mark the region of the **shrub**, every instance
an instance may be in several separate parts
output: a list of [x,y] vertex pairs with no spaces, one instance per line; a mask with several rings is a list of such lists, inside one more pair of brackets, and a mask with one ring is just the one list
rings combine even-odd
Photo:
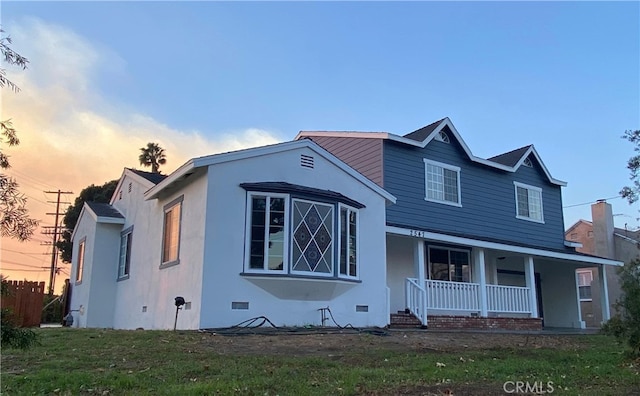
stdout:
[[615,304],[618,313],[603,326],[603,331],[616,337],[622,343],[626,343],[629,349],[628,352],[632,358],[640,357],[640,260],[637,259],[626,264],[622,267],[618,269],[622,296]]

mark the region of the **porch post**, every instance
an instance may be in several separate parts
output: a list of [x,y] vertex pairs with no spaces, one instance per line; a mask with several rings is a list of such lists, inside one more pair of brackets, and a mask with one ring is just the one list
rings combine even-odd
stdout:
[[420,239],[416,239],[414,242],[414,272],[419,281],[419,285],[424,288],[425,286],[425,252],[424,241]]
[[610,309],[609,302],[608,289],[606,269],[606,265],[602,264],[599,269],[599,277],[598,277],[601,295],[600,296],[602,308],[602,319],[603,323],[610,319]]
[[529,290],[529,296],[531,311],[531,317],[538,318],[537,295],[536,291],[535,276],[534,261],[532,256],[526,256],[524,265],[526,285]]
[[586,328],[586,323],[582,316],[581,303],[580,299],[579,286],[579,275],[577,271],[574,271],[575,281],[576,303],[577,303],[578,315],[579,322],[578,323],[579,328],[583,329]]
[[484,249],[478,248],[473,248],[474,257],[475,271],[476,275],[476,279],[479,284],[479,293],[480,313],[482,317],[488,317],[487,300],[486,275],[485,264],[485,258]]
[[425,271],[425,245],[424,240],[420,239],[416,239],[414,242],[414,260],[415,272],[417,275],[419,284],[425,291],[422,295],[421,305],[424,311],[423,320],[422,326],[427,326],[427,298],[426,294]]

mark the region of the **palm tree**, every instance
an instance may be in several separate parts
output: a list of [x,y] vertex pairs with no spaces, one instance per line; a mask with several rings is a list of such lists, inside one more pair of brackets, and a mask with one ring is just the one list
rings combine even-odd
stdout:
[[165,150],[156,143],[149,142],[146,147],[140,148],[141,153],[139,156],[139,160],[140,164],[146,167],[151,167],[152,173],[160,173],[159,168],[160,165],[164,165],[166,162]]

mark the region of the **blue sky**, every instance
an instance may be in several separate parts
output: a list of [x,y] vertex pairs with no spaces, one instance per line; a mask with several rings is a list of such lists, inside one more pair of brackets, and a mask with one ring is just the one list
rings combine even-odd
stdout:
[[[640,2],[403,2],[257,2],[2,2],[1,26],[14,38],[14,48],[32,61],[28,71],[7,70],[24,89],[16,95],[3,90],[3,111],[12,117],[23,138],[23,146],[14,152],[14,170],[34,204],[45,204],[41,189],[60,188],[78,192],[86,185],[118,178],[123,167],[137,167],[137,148],[153,138],[167,148],[170,160],[164,171],[172,171],[190,157],[252,145],[293,139],[299,130],[338,130],[383,131],[403,135],[448,115],[475,155],[485,158],[533,143],[553,176],[569,183],[563,191],[566,227],[581,218],[590,219],[589,202],[615,196],[628,181],[626,163],[634,148],[620,137],[625,130],[640,128]],[[639,227],[638,205],[630,206],[621,199],[612,199],[617,226]],[[46,222],[45,210],[34,205],[32,212]]]

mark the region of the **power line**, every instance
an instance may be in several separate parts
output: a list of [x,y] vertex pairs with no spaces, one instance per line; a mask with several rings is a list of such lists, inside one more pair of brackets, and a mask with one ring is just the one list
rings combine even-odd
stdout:
[[27,272],[41,272],[49,270],[47,269],[49,268],[38,269],[40,270],[32,269],[13,269],[3,268],[0,270],[4,271]]
[[46,213],[47,215],[51,215],[55,216],[55,217],[52,235],[53,240],[52,243],[52,248],[51,261],[50,272],[49,287],[48,294],[51,295],[53,294],[54,286],[57,264],[58,252],[56,244],[60,233],[59,226],[59,216],[65,214],[60,212],[61,196],[64,194],[73,194],[73,192],[67,191],[62,191],[59,189],[56,191],[44,191],[44,193],[49,194],[57,194],[56,207],[56,211],[53,213]]
[[26,264],[3,259],[2,262],[2,264],[6,263],[8,264],[22,266],[30,268],[47,268],[45,267],[39,266]]
[[[588,202],[585,203],[575,204],[563,206],[563,208],[568,208],[580,206],[589,205],[594,203],[598,201],[599,200],[596,200]],[[617,195],[612,197],[601,199],[602,200],[610,200],[614,199],[623,198],[619,195]]]

